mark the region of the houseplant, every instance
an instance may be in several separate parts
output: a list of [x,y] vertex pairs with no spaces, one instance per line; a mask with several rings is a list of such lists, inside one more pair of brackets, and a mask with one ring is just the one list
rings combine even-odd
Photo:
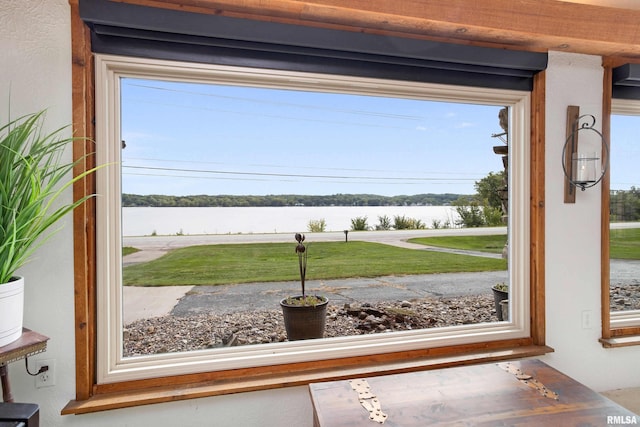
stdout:
[[301,295],[287,297],[281,300],[280,304],[282,308],[287,337],[289,341],[306,339],[321,338],[324,336],[324,332],[326,319],[326,311],[328,304],[328,298],[322,296],[312,295],[307,295],[305,291],[305,283],[307,267],[308,249],[308,245],[304,244],[305,238],[304,234],[296,233],[295,236],[297,243],[295,250],[297,255],[301,286]]
[[89,196],[70,203],[60,202],[60,196],[75,182],[93,171],[91,170],[72,179],[69,175],[76,163],[62,161],[62,154],[74,139],[60,137],[64,127],[50,133],[43,132],[44,111],[23,116],[0,127],[0,346],[6,345],[18,339],[22,332],[24,278],[17,276],[16,271],[30,259],[36,249],[42,245],[56,230],[51,227],[69,212],[84,202]]
[[508,303],[509,295],[508,290],[509,292],[509,286],[505,283],[496,283],[492,288],[493,295],[494,299],[494,304],[497,316],[499,321],[509,320],[504,318],[501,303],[501,301],[507,301],[507,305]]

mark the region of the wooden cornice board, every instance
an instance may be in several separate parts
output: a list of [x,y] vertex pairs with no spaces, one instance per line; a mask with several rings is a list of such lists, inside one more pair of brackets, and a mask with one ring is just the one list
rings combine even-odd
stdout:
[[554,0],[422,0],[386,1],[354,0],[317,0],[309,1],[287,0],[173,0],[118,0],[127,3],[178,10],[313,26],[427,39],[531,51],[547,51],[551,50],[640,59],[640,33],[637,28],[640,17],[640,10],[615,8],[565,2]]

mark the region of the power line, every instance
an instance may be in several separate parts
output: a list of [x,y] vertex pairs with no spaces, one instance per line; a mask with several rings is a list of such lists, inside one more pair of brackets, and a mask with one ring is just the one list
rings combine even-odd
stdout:
[[[150,85],[142,84],[129,83],[129,86],[139,87],[148,89],[193,95],[226,99],[237,100],[254,103],[294,107],[303,109],[327,111],[337,112],[358,115],[390,118],[414,121],[423,120],[421,116],[386,113],[371,111],[318,106],[317,105],[301,104],[288,102],[268,100],[264,100],[253,98],[224,95],[178,89],[167,88]],[[251,88],[254,90],[274,90],[283,91],[283,89],[263,88]],[[235,86],[225,85],[214,85],[219,87],[236,88]],[[331,95],[348,95],[339,93],[331,93]]]
[[[366,176],[329,175],[319,175],[283,173],[251,172],[214,170],[191,169],[175,168],[167,168],[144,166],[123,166],[123,168],[130,169],[152,170],[163,171],[197,173],[227,175],[254,176],[282,177],[305,178],[336,179],[358,179],[390,181],[435,181],[442,180],[442,178],[424,177],[388,177]],[[470,178],[447,178],[448,180],[459,181],[470,181]]]
[[361,123],[349,121],[344,121],[319,119],[306,116],[300,117],[296,117],[274,114],[259,113],[251,111],[236,111],[218,108],[214,108],[201,106],[185,105],[163,102],[155,102],[147,100],[142,100],[130,98],[127,101],[170,107],[178,107],[184,109],[200,110],[207,111],[245,116],[275,119],[281,119],[291,121],[302,121],[327,124],[346,126],[371,127],[389,129],[395,129],[404,130],[411,129],[404,126],[383,125],[375,123]]
[[[124,161],[142,161],[180,163],[197,164],[222,165],[230,165],[224,162],[207,161],[197,160],[166,159],[139,157],[127,157]],[[383,169],[358,168],[330,167],[298,166],[297,164],[296,169],[322,170],[335,171],[371,172],[397,173],[397,170]],[[467,175],[472,176],[485,175],[487,172],[440,172],[432,171],[431,174],[444,175]],[[250,164],[246,165],[240,165],[246,167],[260,167],[281,169],[290,169],[292,165],[266,164]],[[402,171],[409,173],[420,173],[420,171]]]
[[[215,180],[244,181],[261,182],[279,182],[298,183],[302,181],[293,179],[278,179],[256,178],[247,178],[211,176],[204,176],[182,175],[168,174],[138,173],[124,172],[122,176],[134,176],[151,177],[172,178],[191,179],[202,180],[200,179]],[[319,183],[346,184],[379,185],[422,185],[422,182],[383,182],[361,181],[341,181],[337,180],[327,181],[319,179],[312,182]],[[439,182],[434,179],[430,184],[439,185],[444,185],[448,184],[453,185],[462,185],[467,184],[461,180],[453,183],[448,179],[444,178]],[[466,181],[474,181],[473,179],[469,179]]]

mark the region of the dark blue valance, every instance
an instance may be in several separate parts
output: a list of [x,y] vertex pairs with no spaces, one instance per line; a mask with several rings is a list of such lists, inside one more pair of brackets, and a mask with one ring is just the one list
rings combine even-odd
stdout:
[[618,67],[613,70],[612,83],[613,83],[612,94],[612,98],[623,99],[633,99],[640,100],[640,64],[625,64],[625,65]]
[[92,51],[100,53],[193,62],[313,72],[483,87],[523,90],[531,90],[534,74],[546,68],[547,54],[435,42],[413,39],[226,17],[142,6],[104,0],[80,0],[80,14],[91,30]]

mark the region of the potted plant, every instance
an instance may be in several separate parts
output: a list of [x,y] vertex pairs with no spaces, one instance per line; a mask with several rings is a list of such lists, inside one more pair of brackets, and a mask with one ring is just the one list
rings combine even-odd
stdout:
[[58,200],[68,187],[91,172],[91,170],[70,180],[69,174],[76,163],[61,162],[61,155],[74,138],[60,138],[63,128],[47,134],[43,132],[44,111],[11,120],[0,128],[0,348],[18,339],[22,333],[24,294],[24,278],[16,275],[16,271],[28,261],[35,250],[44,243],[56,230],[50,228],[69,212],[84,202],[88,196],[71,203],[63,204]]
[[321,338],[324,336],[328,298],[322,296],[312,295],[306,295],[305,288],[305,283],[307,267],[308,249],[308,245],[304,244],[305,238],[304,234],[296,233],[295,236],[297,243],[295,250],[298,257],[298,262],[301,286],[301,295],[287,297],[281,300],[280,304],[282,308],[287,337],[289,341],[306,339]]
[[[494,304],[497,316],[499,321],[508,320],[504,318],[503,314],[503,310],[502,306],[505,304],[508,304],[509,295],[508,292],[509,288],[506,283],[498,283],[492,287],[493,297],[494,295]],[[508,305],[506,305],[507,309],[508,314]],[[506,301],[506,303],[501,302]]]

